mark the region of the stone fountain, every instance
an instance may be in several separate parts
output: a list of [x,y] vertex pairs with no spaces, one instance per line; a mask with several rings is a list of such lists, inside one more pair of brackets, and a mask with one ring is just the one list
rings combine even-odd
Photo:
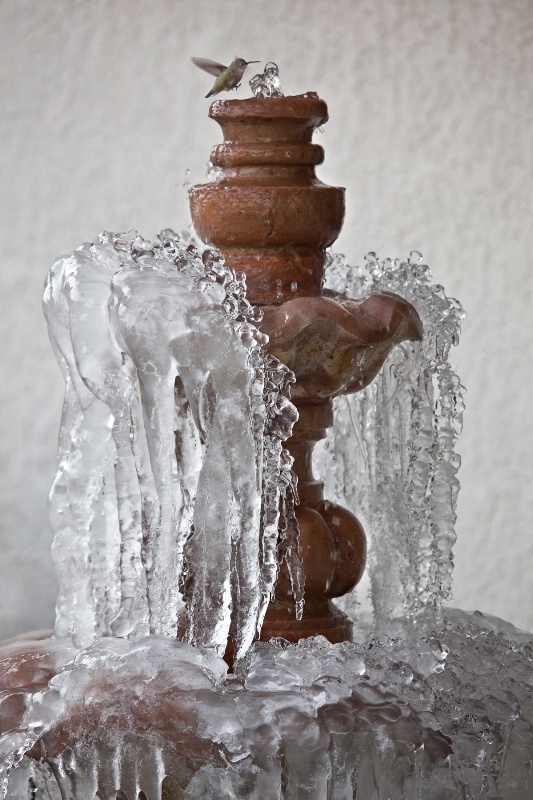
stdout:
[[[254,98],[213,102],[209,113],[222,127],[225,141],[211,152],[216,179],[190,190],[192,220],[199,239],[165,230],[152,242],[134,232],[102,235],[52,266],[45,293],[45,315],[66,385],[57,474],[50,500],[59,593],[55,631],[19,637],[0,646],[0,741],[3,787],[8,798],[131,800],[214,798],[446,799],[483,797],[523,800],[532,795],[533,731],[532,674],[533,638],[500,621],[442,609],[449,596],[458,460],[453,447],[461,427],[461,386],[446,360],[463,312],[431,279],[417,252],[402,262],[367,256],[365,270],[349,269],[342,258],[325,253],[341,231],[345,190],[323,185],[314,174],[324,150],[312,141],[313,130],[327,121],[327,105],[313,93],[283,98],[273,65],[253,80]],[[364,515],[371,537],[371,583],[376,621],[356,616],[352,592],[365,568],[366,538],[356,514]]]

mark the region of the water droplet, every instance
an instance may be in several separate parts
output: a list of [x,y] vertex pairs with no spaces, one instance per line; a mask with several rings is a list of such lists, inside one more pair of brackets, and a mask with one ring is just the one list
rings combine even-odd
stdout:
[[223,172],[222,168],[212,163],[212,161],[208,161],[206,167],[206,176],[208,180],[213,181],[217,180],[222,176]]
[[250,321],[255,324],[259,324],[263,319],[264,313],[262,309],[258,307],[252,307],[250,313],[249,317]]

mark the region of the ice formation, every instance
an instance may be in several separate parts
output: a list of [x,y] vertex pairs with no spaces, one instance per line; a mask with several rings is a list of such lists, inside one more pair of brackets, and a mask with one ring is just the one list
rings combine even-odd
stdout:
[[141,637],[149,634],[175,636],[178,625],[180,575],[187,606],[187,641],[213,646],[223,655],[230,630],[239,656],[245,652],[259,629],[276,580],[276,554],[280,496],[290,479],[290,464],[280,444],[289,434],[297,413],[285,394],[292,374],[261,350],[265,339],[256,326],[261,314],[246,301],[244,277],[229,270],[214,250],[201,251],[169,230],[162,232],[157,243],[146,241],[135,232],[104,235],[54,263],[46,284],[44,306],[53,347],[64,374],[66,390],[60,436],[58,470],[51,496],[51,514],[55,535],[53,552],[59,583],[55,634],[84,648],[100,636]]
[[[416,250],[405,260],[379,259],[374,252],[366,255],[364,269],[351,268],[340,254],[331,257],[325,285],[331,291],[357,298],[373,292],[392,292],[409,301],[416,308],[425,329],[422,342],[405,342],[395,347],[377,378],[361,392],[335,399],[335,421],[325,444],[315,449],[316,471],[325,483],[325,495],[344,505],[361,518],[371,542],[369,565],[372,602],[377,631],[393,634],[396,620],[407,620],[432,627],[439,622],[442,605],[451,599],[452,549],[455,538],[455,511],[459,484],[456,474],[461,462],[455,448],[462,427],[463,389],[447,358],[452,345],[457,344],[463,312],[459,301],[447,297],[441,284],[431,284],[431,272]],[[346,608],[357,602],[355,595],[342,600]]]
[[[286,532],[281,548],[291,567],[295,587],[302,586],[290,499],[294,493],[289,458],[281,446],[295,417],[285,389],[291,374],[263,352],[254,314],[244,299],[244,284],[210,251],[201,252],[166,230],[155,245],[135,235],[107,235],[55,264],[47,287],[46,312],[67,387],[60,441],[59,469],[52,496],[60,590],[56,636],[45,641],[15,640],[0,647],[0,776],[9,800],[160,800],[162,784],[171,800],[526,800],[533,795],[533,638],[498,620],[445,608],[449,595],[459,458],[454,450],[461,425],[462,389],[448,362],[449,348],[457,339],[462,309],[434,285],[417,252],[403,262],[366,257],[366,270],[349,270],[341,256],[330,258],[328,291],[357,297],[372,291],[394,291],[414,304],[425,326],[424,342],[397,347],[372,387],[337,403],[335,425],[317,461],[324,471],[327,497],[340,500],[364,518],[374,552],[371,565],[375,624],[356,619],[355,641],[332,645],[319,636],[291,645],[281,640],[249,645],[275,581],[278,525]],[[189,606],[189,642],[175,639],[177,613],[176,576],[180,569]],[[220,656],[230,628],[242,650],[233,675]],[[188,565],[194,562],[216,593],[207,599]],[[254,578],[240,585],[245,565]],[[97,338],[87,331],[97,321]],[[151,540],[167,554],[153,552]]]
[[279,67],[273,62],[269,62],[265,65],[263,73],[256,74],[249,82],[250,87],[255,97],[283,97],[279,75]]
[[[213,652],[161,637],[149,637],[136,643],[108,638],[83,651],[30,700],[23,725],[34,741],[40,737],[42,753],[54,753],[42,763],[25,759],[11,775],[8,797],[19,799],[33,786],[32,797],[40,799],[113,800],[118,796],[136,800],[140,791],[150,800],[159,800],[161,781],[170,774],[176,797],[188,800],[304,800],[473,800],[477,798],[524,800],[531,796],[531,756],[533,745],[533,638],[482,616],[453,612],[437,632],[412,641],[406,629],[404,640],[370,636],[366,641],[333,645],[319,637],[291,645],[282,641],[254,644],[233,675],[227,675],[225,663]],[[14,741],[7,734],[0,742],[2,749]]]

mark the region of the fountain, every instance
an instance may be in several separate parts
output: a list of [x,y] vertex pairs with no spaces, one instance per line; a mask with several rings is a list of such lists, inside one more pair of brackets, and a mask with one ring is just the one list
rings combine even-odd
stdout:
[[[163,230],[154,242],[136,233],[105,233],[54,264],[45,287],[45,314],[66,387],[51,511],[59,589],[55,632],[18,637],[0,645],[0,771],[4,795],[11,799],[136,800],[216,798],[348,800],[483,798],[525,800],[532,793],[533,733],[533,637],[502,621],[443,608],[450,592],[458,465],[455,443],[461,427],[462,387],[448,363],[449,348],[457,342],[462,310],[432,279],[418,252],[394,261],[367,254],[364,269],[349,268],[342,257],[326,252],[342,227],[344,190],[320,183],[314,171],[324,154],[311,140],[314,129],[328,120],[326,105],[314,93],[283,98],[275,64],[251,80],[255,98],[214,102],[209,113],[223,128],[224,142],[212,152],[214,181],[191,188],[191,212],[198,237]],[[366,535],[356,515],[363,517],[371,541],[369,568],[374,620],[358,612],[354,591],[366,563]]]

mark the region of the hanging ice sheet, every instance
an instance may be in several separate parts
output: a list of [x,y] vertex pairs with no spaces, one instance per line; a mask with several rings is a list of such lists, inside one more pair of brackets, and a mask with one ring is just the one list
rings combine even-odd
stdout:
[[229,270],[215,250],[200,250],[188,239],[166,229],[155,243],[143,239],[134,231],[118,235],[107,233],[55,263],[46,282],[44,308],[54,349],[65,378],[66,388],[59,444],[58,470],[49,501],[55,537],[53,552],[59,583],[55,633],[83,648],[100,636],[138,638],[152,633],[176,637],[181,584],[187,604],[187,641],[213,647],[222,655],[231,629],[238,657],[246,651],[260,626],[277,576],[276,553],[280,496],[291,479],[290,460],[280,444],[290,433],[297,414],[287,395],[292,372],[262,351],[266,339],[255,326],[262,314],[245,299],[245,276]]
[[[326,281],[327,289],[356,299],[374,292],[392,292],[412,303],[424,324],[423,342],[405,342],[393,350],[377,378],[363,391],[335,400],[335,422],[325,443],[315,450],[317,472],[325,483],[325,495],[345,505],[361,518],[370,540],[369,557],[370,591],[377,631],[394,634],[396,622],[405,630],[405,618],[419,626],[426,623],[430,631],[440,619],[442,604],[451,598],[452,548],[455,541],[455,512],[459,483],[456,475],[461,460],[455,449],[462,426],[464,390],[448,359],[451,346],[458,343],[460,323],[465,314],[459,302],[446,296],[442,285],[430,283],[431,273],[416,250],[405,261],[378,258],[374,252],[366,255],[364,269],[350,267],[342,255],[331,255]],[[355,594],[340,603],[349,612],[354,610]]]

